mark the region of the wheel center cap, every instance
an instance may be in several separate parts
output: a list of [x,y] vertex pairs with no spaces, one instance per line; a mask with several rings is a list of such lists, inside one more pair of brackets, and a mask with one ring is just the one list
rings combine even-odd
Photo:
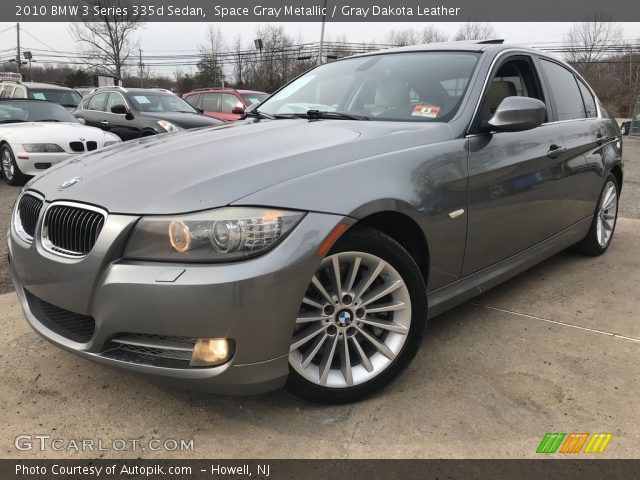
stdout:
[[342,310],[337,314],[336,319],[337,322],[339,326],[345,327],[349,326],[352,322],[353,318],[351,313],[347,310]]

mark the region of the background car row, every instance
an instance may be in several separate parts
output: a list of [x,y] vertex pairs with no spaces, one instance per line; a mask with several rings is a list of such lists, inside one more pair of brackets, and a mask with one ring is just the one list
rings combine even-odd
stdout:
[[77,90],[60,85],[28,82],[0,74],[0,154],[2,176],[9,185],[23,185],[30,177],[76,154],[132,139],[187,129],[217,126],[241,118],[247,106],[263,101],[268,95],[263,92],[227,89],[203,89],[185,94],[183,99],[168,90],[148,88],[99,87],[83,87],[80,94]]

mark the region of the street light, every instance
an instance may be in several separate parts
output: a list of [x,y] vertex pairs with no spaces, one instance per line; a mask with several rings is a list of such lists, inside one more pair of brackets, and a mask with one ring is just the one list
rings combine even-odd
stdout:
[[30,51],[24,51],[23,54],[24,58],[28,60],[29,62],[29,72],[30,80],[33,81],[32,68],[33,55],[32,54]]
[[[262,69],[263,58],[262,55],[263,43],[262,39],[259,38],[254,40],[254,44],[255,48],[259,50],[260,54],[260,63]],[[260,77],[263,79],[262,83],[262,85],[263,91],[266,87],[266,82],[264,79],[264,75]]]

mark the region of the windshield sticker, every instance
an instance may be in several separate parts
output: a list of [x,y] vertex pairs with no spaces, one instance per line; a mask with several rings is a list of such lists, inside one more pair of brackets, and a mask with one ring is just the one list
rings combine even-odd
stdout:
[[34,92],[32,95],[34,99],[42,100],[46,100],[45,94],[40,92]]
[[436,118],[440,110],[439,106],[421,104],[417,104],[412,112],[412,116],[416,116],[432,118]]
[[145,96],[134,96],[134,100],[135,99],[137,103],[142,104],[148,104],[150,103],[149,99]]

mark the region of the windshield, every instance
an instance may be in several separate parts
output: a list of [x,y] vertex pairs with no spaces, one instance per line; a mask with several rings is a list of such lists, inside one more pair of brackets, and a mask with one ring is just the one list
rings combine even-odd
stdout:
[[0,123],[33,122],[62,122],[77,123],[77,119],[64,108],[58,104],[45,101],[22,100],[17,101],[0,101]]
[[244,98],[248,105],[252,105],[263,101],[269,96],[268,94],[256,93],[244,93],[240,95]]
[[336,112],[376,120],[427,121],[445,122],[452,118],[457,111],[475,67],[479,54],[471,52],[409,52],[411,53],[385,54],[352,58],[324,65],[309,72],[283,88],[259,107],[260,112],[280,116],[303,114],[309,111]]
[[143,112],[170,112],[193,113],[199,113],[193,107],[183,100],[175,95],[169,94],[147,92],[149,93],[131,93],[130,97],[134,105],[134,109]]
[[30,88],[29,93],[30,98],[38,100],[48,100],[67,107],[77,107],[80,102],[82,97],[74,90],[52,89],[42,89]]

